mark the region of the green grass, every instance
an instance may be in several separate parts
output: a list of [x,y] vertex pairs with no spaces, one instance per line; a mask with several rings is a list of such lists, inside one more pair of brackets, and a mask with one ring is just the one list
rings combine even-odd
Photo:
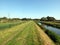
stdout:
[[56,45],[60,45],[60,36],[56,34],[56,33],[49,30],[43,27],[45,26],[37,24],[38,25],[42,28],[45,33],[54,41]]
[[[8,29],[1,31],[0,32],[0,43],[8,39],[9,37],[14,36],[15,33],[19,32],[20,26],[20,25],[16,26],[15,26],[9,29]],[[13,34],[13,35],[12,36],[12,34]]]
[[[0,45],[46,45],[48,44],[47,42],[48,41],[50,45],[54,45],[54,44],[50,38],[36,25],[33,21],[28,21],[26,22],[21,24],[13,27],[7,30],[8,29],[1,31],[0,32]],[[42,34],[43,34],[43,35],[42,36]],[[44,37],[43,38],[43,36],[44,36]],[[47,37],[47,40],[46,39]],[[45,44],[45,43],[46,43],[47,44]]]
[[0,30],[1,30],[13,27],[14,26],[18,25],[24,22],[22,21],[20,22],[10,22],[4,23],[0,23]]

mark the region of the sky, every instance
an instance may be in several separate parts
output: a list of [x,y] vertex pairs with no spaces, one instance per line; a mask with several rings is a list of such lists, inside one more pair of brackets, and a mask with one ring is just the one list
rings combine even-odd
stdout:
[[0,0],[0,17],[6,17],[15,18],[13,17],[18,18],[39,18],[49,16],[55,17],[56,19],[60,19],[60,0]]

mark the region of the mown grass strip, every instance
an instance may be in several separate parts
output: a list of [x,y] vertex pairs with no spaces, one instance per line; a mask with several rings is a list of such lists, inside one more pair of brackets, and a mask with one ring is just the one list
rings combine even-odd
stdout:
[[[4,36],[4,38],[0,39],[2,40],[0,43],[2,42],[2,45],[7,42],[16,35],[16,32],[17,34],[20,30],[18,29],[25,27],[23,26],[27,24],[28,23],[23,23],[25,24],[22,24],[18,26],[16,26],[8,30],[4,30],[4,31],[6,34],[2,33],[1,37],[2,36]],[[5,35],[8,34],[10,35],[8,35],[5,37]],[[3,31],[2,30],[2,32],[3,32]],[[9,34],[9,33],[10,33],[11,34]]]
[[[12,28],[11,30],[8,30],[8,32],[6,32],[4,31],[6,34],[4,34],[2,33],[3,34],[2,36],[6,35],[6,34],[8,34],[10,31],[13,33],[10,33],[10,35],[9,36],[7,36],[8,38],[4,37],[4,39],[0,45],[54,45],[53,43],[48,36],[37,26],[37,24],[35,24],[33,21],[30,21],[26,23],[21,24],[21,25]],[[7,39],[6,41],[5,39]],[[12,31],[13,28],[13,31]],[[47,40],[46,40],[47,37]],[[47,41],[49,41],[47,42]],[[7,31],[7,30],[6,30]],[[46,43],[46,44],[45,44]]]
[[[14,45],[15,44],[16,45],[16,42],[18,38],[22,38],[25,36],[25,34],[28,35],[25,33],[29,33],[26,31],[29,31],[24,29],[28,26],[28,23],[26,27],[26,24],[24,28],[22,28],[22,31],[18,32],[19,33],[15,35],[17,36],[15,36],[9,41],[7,41],[9,42],[5,44],[8,45]],[[24,39],[20,40],[22,41]],[[20,30],[21,30],[21,29],[20,28]],[[21,43],[22,42],[20,42],[20,43]],[[23,36],[23,37],[22,37],[22,36]]]

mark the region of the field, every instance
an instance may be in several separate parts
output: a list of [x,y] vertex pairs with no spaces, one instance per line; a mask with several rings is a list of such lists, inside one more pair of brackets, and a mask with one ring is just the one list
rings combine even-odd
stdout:
[[14,27],[13,26],[21,24],[21,23],[25,21],[20,21],[18,22],[11,22],[1,23],[0,21],[0,30],[4,30],[3,29]]
[[[27,22],[22,22],[17,25],[10,27],[12,28],[0,29],[0,45],[55,45],[53,41],[46,35],[48,34],[45,34],[43,30],[33,21],[25,21]],[[2,25],[2,27],[3,27],[3,26]]]

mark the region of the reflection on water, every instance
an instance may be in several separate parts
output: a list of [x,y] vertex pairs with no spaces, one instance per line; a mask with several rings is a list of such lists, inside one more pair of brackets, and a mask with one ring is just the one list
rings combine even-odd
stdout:
[[[45,28],[54,32],[59,35],[60,35],[60,29],[50,26],[46,25],[44,25]],[[43,25],[41,23],[38,24]]]

